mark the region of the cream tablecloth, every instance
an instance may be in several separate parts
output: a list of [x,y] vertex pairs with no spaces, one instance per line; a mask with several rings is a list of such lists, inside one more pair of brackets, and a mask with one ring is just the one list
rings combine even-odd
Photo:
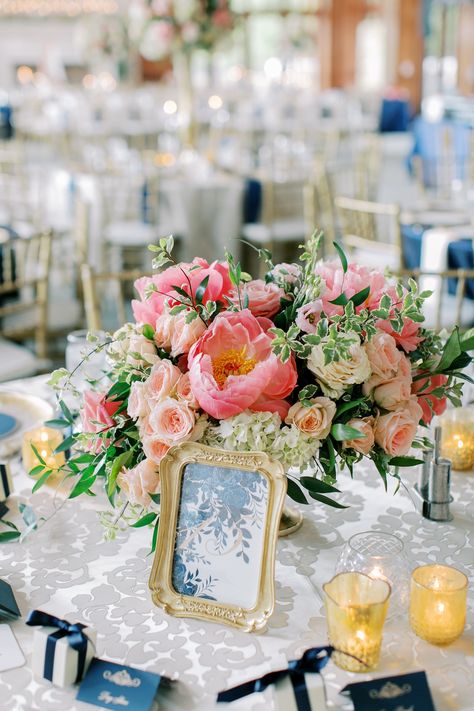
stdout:
[[[326,644],[326,625],[318,590],[332,575],[344,541],[354,533],[370,529],[396,533],[404,540],[409,559],[413,565],[437,561],[455,565],[470,575],[468,622],[464,635],[449,648],[437,648],[417,638],[409,629],[406,615],[386,623],[381,663],[375,676],[426,669],[437,711],[471,711],[474,707],[474,646],[472,577],[474,570],[473,473],[453,473],[454,521],[445,525],[424,520],[416,511],[408,493],[402,489],[396,496],[385,492],[379,476],[369,467],[358,467],[354,481],[344,474],[340,476],[341,500],[351,508],[340,512],[318,504],[305,508],[305,522],[299,533],[279,541],[276,569],[276,606],[265,633],[247,634],[220,625],[171,617],[151,604],[147,584],[151,563],[149,530],[124,531],[114,542],[105,542],[97,511],[105,504],[101,497],[67,502],[48,523],[22,543],[4,544],[0,550],[0,575],[12,585],[24,617],[34,607],[94,626],[98,632],[97,652],[100,657],[160,673],[178,680],[173,689],[160,695],[162,710],[213,711],[216,692],[285,665],[286,660],[299,656],[307,647]],[[28,661],[24,667],[0,674],[0,706],[2,710],[87,710],[87,706],[75,700],[76,688],[64,691],[32,677],[30,666],[32,630],[24,625],[24,619],[11,624]],[[53,510],[52,490],[44,489],[31,496],[31,484],[16,462],[14,484],[17,493],[10,503],[14,520],[18,501],[29,501],[41,515],[49,515]],[[367,679],[368,675],[347,674],[330,663],[323,672],[331,709],[351,709],[351,704],[337,693],[350,681]],[[268,690],[229,705],[231,711],[271,711],[272,707]],[[8,386],[40,394],[45,390],[42,379]]]

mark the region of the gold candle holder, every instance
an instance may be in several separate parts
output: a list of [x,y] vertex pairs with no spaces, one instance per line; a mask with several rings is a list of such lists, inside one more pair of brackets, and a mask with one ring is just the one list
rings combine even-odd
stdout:
[[382,638],[382,633],[392,587],[385,580],[374,579],[360,572],[339,573],[328,583],[324,585],[326,611],[330,644],[339,651],[333,653],[332,659],[342,669],[355,672],[367,672],[375,669],[379,661]]
[[56,469],[65,464],[65,454],[62,452],[54,454],[54,450],[63,442],[63,438],[60,432],[56,429],[44,426],[41,426],[25,432],[23,436],[22,447],[22,457],[24,469],[28,472],[41,463],[32,447],[32,444],[46,464],[47,468]]
[[462,634],[465,625],[468,581],[464,574],[453,567],[435,564],[417,567],[412,573],[411,582],[410,613],[410,625],[417,636],[433,644],[441,646],[450,644]]
[[458,470],[466,470],[474,467],[474,407],[467,407],[465,408],[457,408],[446,412],[440,419],[440,424],[442,428],[441,443],[441,453],[443,457],[451,460],[453,469]]

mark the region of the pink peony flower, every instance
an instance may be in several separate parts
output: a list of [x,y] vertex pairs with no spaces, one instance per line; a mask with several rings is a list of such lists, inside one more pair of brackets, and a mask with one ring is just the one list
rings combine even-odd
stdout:
[[[86,433],[102,433],[115,426],[115,421],[113,417],[123,402],[110,401],[106,399],[106,394],[89,390],[84,393],[84,401],[81,413],[82,430]],[[108,440],[97,437],[96,442],[90,441],[89,446],[90,451],[97,453],[108,446]]]
[[186,403],[167,397],[156,405],[152,410],[149,417],[149,423],[154,435],[165,444],[170,445],[177,444],[185,441],[191,437],[196,421],[196,417],[194,411]]
[[317,327],[323,308],[323,303],[321,299],[317,299],[306,304],[298,309],[296,319],[296,325],[304,332],[309,334],[312,333],[316,333]]
[[164,359],[153,366],[150,372],[148,379],[145,381],[146,393],[149,398],[154,401],[160,401],[170,396],[173,392],[182,374],[179,368],[172,364],[170,360]]
[[297,381],[297,372],[293,357],[284,365],[271,349],[272,336],[266,333],[273,324],[269,319],[254,317],[248,308],[238,312],[224,312],[219,315],[197,343],[192,348],[188,357],[188,363],[191,387],[201,408],[216,419],[223,419],[237,414],[257,403],[261,403],[263,398],[269,400],[280,400],[286,398],[293,390]]
[[416,350],[419,343],[423,341],[423,338],[418,335],[420,328],[417,323],[408,318],[404,318],[404,325],[401,333],[398,333],[393,329],[389,320],[379,320],[376,325],[380,329],[391,335],[399,346],[407,353]]
[[282,421],[284,421],[288,414],[291,405],[285,399],[270,399],[265,396],[261,396],[258,400],[253,403],[249,409],[256,412],[270,412],[279,414]]
[[[280,301],[285,295],[285,291],[274,283],[266,283],[261,279],[255,279],[240,287],[242,303],[245,295],[248,297],[248,307],[252,314],[257,317],[261,316],[271,318],[280,310]],[[230,297],[233,303],[238,306],[240,302],[236,291],[234,290]]]
[[360,453],[366,455],[370,453],[374,445],[374,418],[370,416],[369,417],[359,418],[354,418],[348,421],[347,425],[356,429],[366,437],[357,437],[351,440],[344,441],[343,446],[345,448],[351,448]]
[[[417,397],[417,401],[422,410],[422,414],[421,418],[426,425],[430,424],[434,415],[440,415],[446,410],[447,404],[447,397],[437,397],[432,394],[433,390],[446,385],[448,381],[447,375],[431,375],[427,374],[427,377],[418,380],[414,380],[412,384],[412,391]],[[416,374],[420,374],[419,370]]]
[[402,456],[407,454],[415,438],[419,420],[415,420],[417,412],[410,402],[410,405],[395,411],[380,416],[377,420],[375,428],[375,442],[388,454],[392,456]]
[[395,293],[382,272],[363,266],[355,264],[349,264],[346,275],[337,259],[317,265],[316,274],[321,276],[325,289],[321,296],[325,315],[330,316],[343,313],[343,307],[329,303],[344,293],[348,299],[369,286],[370,290],[367,300],[356,308],[357,313],[364,308],[374,309],[378,307],[381,297],[386,293]]
[[[184,290],[189,296],[191,289],[193,296],[201,283],[206,277],[210,277],[203,296],[203,303],[209,300],[223,302],[224,296],[229,295],[233,288],[228,273],[228,264],[216,261],[210,264],[205,260],[196,257],[192,262],[170,267],[162,272],[152,277],[142,277],[135,282],[135,287],[141,300],[132,300],[132,307],[135,319],[139,323],[147,323],[155,327],[158,317],[163,313],[165,301],[169,301],[175,306],[181,297],[172,287],[177,286]],[[153,284],[157,291],[153,292],[146,298],[146,289]]]
[[124,492],[131,504],[136,504],[144,506],[149,506],[151,502],[149,494],[153,494],[159,492],[160,483],[158,469],[155,463],[148,459],[146,459],[141,462],[131,469],[122,469],[117,478],[117,482],[123,492]]

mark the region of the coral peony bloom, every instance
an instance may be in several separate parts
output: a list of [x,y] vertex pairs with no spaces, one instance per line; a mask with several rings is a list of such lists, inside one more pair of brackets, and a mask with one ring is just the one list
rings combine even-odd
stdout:
[[[82,429],[84,433],[100,433],[106,431],[116,425],[113,416],[122,404],[122,402],[111,401],[106,399],[106,394],[88,390],[84,394],[84,400],[81,415]],[[95,453],[99,452],[104,448],[108,446],[108,440],[97,437],[96,442],[89,442],[89,449]]]
[[274,324],[268,319],[254,317],[248,308],[238,312],[222,312],[191,350],[188,357],[188,363],[191,387],[202,409],[215,418],[222,419],[236,415],[251,407],[258,402],[258,408],[264,400],[280,400],[286,398],[293,390],[297,381],[297,372],[293,357],[284,365],[271,349],[272,336],[266,332]]
[[145,382],[146,393],[149,398],[154,401],[160,401],[170,396],[173,392],[182,374],[179,368],[172,364],[170,360],[164,359],[153,366],[150,372],[149,376]]
[[[448,381],[447,375],[431,375],[427,374],[427,377],[418,380],[414,380],[412,384],[412,391],[417,397],[417,401],[422,410],[422,420],[426,425],[430,424],[434,415],[440,415],[446,410],[447,404],[447,397],[437,397],[432,394],[433,390],[446,385]],[[421,374],[419,370],[417,374]]]
[[410,405],[393,412],[388,413],[379,417],[376,423],[375,432],[375,442],[388,454],[392,456],[402,456],[407,454],[415,438],[419,420],[416,419],[418,412],[410,402]]
[[253,403],[249,409],[254,412],[264,412],[277,413],[284,422],[290,409],[290,405],[287,400],[281,399],[270,399],[266,396],[261,396],[258,400]]
[[154,435],[164,443],[171,446],[185,441],[191,437],[196,421],[195,412],[184,402],[168,397],[156,405],[152,410],[149,417],[149,425]]
[[[208,283],[202,298],[203,304],[209,300],[222,302],[225,296],[229,295],[233,287],[228,274],[228,264],[216,261],[210,264],[205,260],[196,257],[192,262],[170,267],[162,272],[152,277],[142,277],[135,282],[135,287],[141,300],[132,300],[132,307],[135,319],[139,323],[147,323],[155,328],[158,317],[163,313],[165,302],[169,301],[174,305],[181,298],[173,287],[178,286],[189,295],[192,289],[193,296],[203,280],[208,276]],[[147,288],[153,286],[156,290],[146,297]]]
[[354,428],[360,432],[365,437],[356,437],[351,440],[344,441],[343,446],[345,448],[351,448],[360,453],[366,455],[370,453],[374,445],[374,418],[371,416],[361,418],[354,418],[348,421],[347,425]]
[[393,330],[390,320],[379,320],[376,324],[377,328],[381,329],[392,336],[400,347],[407,353],[416,350],[419,343],[424,340],[419,335],[420,325],[408,318],[405,318],[403,328],[400,334]]
[[[245,297],[248,297],[248,308],[254,316],[271,318],[280,310],[280,301],[285,295],[285,291],[274,283],[266,283],[261,279],[257,279],[240,286],[240,296],[243,303]],[[233,303],[238,306],[240,302],[238,294],[235,290],[230,297]]]
[[151,501],[149,494],[153,494],[159,492],[160,482],[158,469],[155,463],[148,459],[145,459],[133,468],[129,469],[122,469],[117,478],[117,483],[128,499],[131,504],[136,504],[146,506],[150,505]]
[[290,425],[294,425],[303,433],[321,440],[327,437],[330,431],[332,422],[336,412],[336,405],[333,401],[326,397],[317,397],[310,400],[310,406],[306,406],[300,402],[295,403],[290,409],[286,418],[285,422]]
[[321,295],[324,311],[327,316],[331,316],[343,313],[344,307],[329,303],[344,293],[348,299],[369,286],[370,290],[367,300],[356,308],[357,313],[364,308],[374,309],[378,307],[380,300],[385,293],[394,293],[394,289],[387,281],[382,272],[363,266],[349,263],[347,273],[344,272],[338,259],[319,263],[316,268],[316,274],[320,276],[325,288]]

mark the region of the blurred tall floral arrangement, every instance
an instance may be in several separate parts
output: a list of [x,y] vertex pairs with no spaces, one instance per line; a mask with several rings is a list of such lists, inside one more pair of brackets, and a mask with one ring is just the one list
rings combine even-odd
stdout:
[[128,78],[133,53],[135,52],[135,45],[129,30],[129,23],[126,16],[118,14],[113,16],[86,18],[81,25],[79,32],[79,41],[84,55],[92,70],[97,72],[107,70],[114,74],[118,80],[124,80]]

